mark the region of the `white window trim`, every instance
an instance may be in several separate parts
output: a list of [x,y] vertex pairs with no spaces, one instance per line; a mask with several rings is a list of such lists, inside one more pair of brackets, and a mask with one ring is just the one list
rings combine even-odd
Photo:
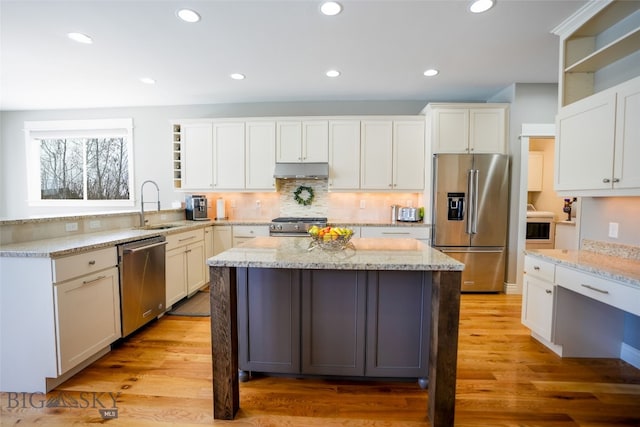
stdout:
[[[24,126],[27,169],[27,183],[28,189],[27,202],[29,206],[72,207],[130,207],[135,205],[134,182],[133,119],[127,118],[125,119],[61,120],[53,121],[25,121]],[[125,200],[63,200],[41,199],[39,142],[35,137],[49,132],[53,133],[64,132],[80,132],[85,131],[111,131],[120,130],[127,139],[129,186],[129,199]]]

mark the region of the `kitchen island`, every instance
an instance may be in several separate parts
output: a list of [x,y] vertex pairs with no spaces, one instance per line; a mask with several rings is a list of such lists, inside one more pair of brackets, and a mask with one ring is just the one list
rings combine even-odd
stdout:
[[[423,282],[428,282],[430,315],[422,325],[429,329],[428,360],[428,415],[432,426],[452,426],[454,417],[458,330],[459,318],[461,275],[464,265],[421,242],[413,239],[352,239],[350,247],[339,251],[331,251],[318,248],[310,249],[309,237],[260,237],[208,259],[211,276],[211,323],[213,372],[214,419],[233,419],[239,408],[238,354],[238,283],[252,281],[251,277],[264,277],[264,275],[251,275],[250,272],[285,272],[292,282],[301,282],[301,287],[307,286],[313,274],[320,272],[331,274],[315,285],[328,284],[327,277],[339,278],[349,273],[358,276],[354,281],[367,283],[375,272],[382,272],[400,287],[404,282],[408,272],[421,273]],[[335,308],[344,306],[337,304]]]

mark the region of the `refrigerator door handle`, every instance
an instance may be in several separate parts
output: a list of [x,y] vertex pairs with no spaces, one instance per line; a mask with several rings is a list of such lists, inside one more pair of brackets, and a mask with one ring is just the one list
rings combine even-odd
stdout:
[[473,205],[473,217],[472,230],[472,234],[477,234],[478,216],[478,197],[479,175],[480,170],[474,169],[476,170],[472,170],[473,182],[473,197],[472,201]]
[[466,218],[465,230],[467,234],[473,234],[473,217],[474,213],[473,194],[473,170],[467,170],[467,184],[468,206]]

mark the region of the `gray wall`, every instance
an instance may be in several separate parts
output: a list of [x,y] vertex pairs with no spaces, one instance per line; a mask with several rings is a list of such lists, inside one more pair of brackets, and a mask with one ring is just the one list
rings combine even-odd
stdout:
[[518,223],[521,219],[520,209],[527,209],[518,206],[521,181],[520,159],[521,155],[521,144],[520,137],[523,124],[554,124],[558,106],[558,89],[557,84],[530,84],[518,83],[510,86],[494,96],[489,102],[506,102],[511,103],[509,129],[509,147],[511,158],[511,177],[510,200],[509,233],[508,239],[509,251],[507,262],[506,282],[514,285],[517,281],[517,255],[516,251],[518,238]]
[[28,207],[27,202],[25,139],[23,129],[25,121],[79,119],[133,118],[134,128],[134,196],[136,200],[140,184],[147,179],[155,180],[160,185],[162,206],[168,209],[173,201],[183,201],[183,193],[173,192],[171,150],[167,148],[171,140],[170,120],[188,118],[237,117],[340,115],[417,115],[427,105],[425,101],[365,101],[359,102],[302,102],[280,103],[227,104],[179,106],[96,109],[30,111],[0,112],[0,176],[2,180],[0,187],[0,218],[7,219],[25,218],[30,216],[57,215],[96,211],[105,212],[105,208],[46,208]]

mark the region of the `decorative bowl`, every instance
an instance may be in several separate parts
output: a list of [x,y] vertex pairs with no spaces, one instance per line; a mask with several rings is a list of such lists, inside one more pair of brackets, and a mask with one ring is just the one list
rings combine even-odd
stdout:
[[311,240],[309,250],[318,247],[327,250],[340,250],[344,249],[350,245],[350,241],[353,236],[353,230],[342,228],[338,228],[342,234],[334,234],[328,233],[321,235],[310,234]]

